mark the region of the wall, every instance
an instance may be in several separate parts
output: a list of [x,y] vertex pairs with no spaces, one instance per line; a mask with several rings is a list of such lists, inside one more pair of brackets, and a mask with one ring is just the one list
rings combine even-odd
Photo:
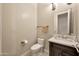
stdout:
[[[16,18],[17,16],[16,21],[16,37],[17,45],[16,43],[17,47],[17,55],[23,54],[25,52],[29,52],[27,51],[31,49],[30,48],[36,41],[36,33],[37,19],[37,8],[36,4],[32,4],[28,3],[30,4],[16,4],[16,9],[17,7],[16,11],[17,9]],[[23,40],[27,40],[29,42],[24,46],[22,46],[20,42]]]
[[[15,52],[16,48],[16,41],[13,36],[13,33],[16,33],[14,32],[13,23],[12,24],[13,20],[16,20],[16,14],[15,10],[16,12],[15,4],[8,4],[4,3],[6,4],[2,4],[2,9],[3,7],[2,14],[2,19],[3,17],[2,22],[2,30],[3,28],[2,35],[2,54],[5,55],[15,55],[16,51]],[[14,22],[14,24],[15,24],[15,23]]]
[[[37,20],[36,22],[37,18],[37,9],[35,8],[37,8],[36,4],[29,4],[31,3],[27,4],[22,4],[18,3],[20,4],[3,4],[3,13],[2,28],[3,29],[2,36],[3,34],[2,39],[3,37],[2,44],[2,51],[3,55],[21,55],[25,53],[23,52],[29,52],[27,51],[31,49],[29,49],[36,41],[36,30]],[[26,40],[29,42],[24,46],[22,46],[21,43],[22,40]]]
[[37,7],[38,12],[37,15],[38,13],[38,18],[37,22],[38,26],[48,26],[48,32],[46,33],[41,32],[40,28],[38,28],[37,37],[39,37],[45,39],[45,49],[48,50],[48,44],[49,46],[48,41],[48,39],[53,36],[53,33],[54,29],[53,31],[54,26],[53,28],[54,22],[53,24],[54,20],[53,18],[52,15],[53,17],[53,12],[51,8],[51,4],[49,3],[40,3],[37,5],[38,9]]
[[76,10],[77,8],[76,13],[77,11],[76,15],[77,17],[76,24],[76,31],[78,39],[79,41],[79,3],[75,6],[77,7]]
[[2,41],[1,43],[2,39],[2,5],[0,3],[0,54],[1,56],[2,48]]

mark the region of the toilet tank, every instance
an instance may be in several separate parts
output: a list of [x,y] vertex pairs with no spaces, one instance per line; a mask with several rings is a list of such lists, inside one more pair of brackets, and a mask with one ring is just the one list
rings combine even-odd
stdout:
[[42,45],[43,46],[44,46],[44,42],[45,40],[41,38],[38,38],[38,44]]

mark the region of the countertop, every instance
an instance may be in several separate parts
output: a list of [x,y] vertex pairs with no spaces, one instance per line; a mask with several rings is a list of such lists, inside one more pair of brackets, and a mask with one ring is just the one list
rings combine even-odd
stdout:
[[64,45],[72,47],[74,47],[75,43],[73,40],[67,40],[69,39],[65,40],[67,39],[61,39],[59,38],[57,39],[53,37],[51,38],[47,41],[52,42]]

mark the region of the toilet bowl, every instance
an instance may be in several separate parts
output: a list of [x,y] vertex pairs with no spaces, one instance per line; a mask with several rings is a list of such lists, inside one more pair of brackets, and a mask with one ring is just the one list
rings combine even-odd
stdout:
[[32,56],[33,55],[35,55],[35,57],[38,53],[43,51],[44,43],[44,39],[37,38],[39,39],[37,40],[38,42],[31,47]]
[[37,53],[39,53],[42,47],[41,45],[37,44],[36,44],[31,47],[32,55],[37,55]]

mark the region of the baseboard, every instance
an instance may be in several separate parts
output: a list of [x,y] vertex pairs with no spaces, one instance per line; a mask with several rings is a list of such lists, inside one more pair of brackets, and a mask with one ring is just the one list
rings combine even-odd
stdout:
[[21,55],[22,56],[31,56],[31,50],[28,50]]
[[8,53],[0,53],[0,56],[12,56]]
[[[31,50],[28,50],[21,55],[22,56],[31,56],[32,54],[31,55]],[[44,52],[45,52],[49,54],[49,50],[45,49],[44,48]]]
[[44,52],[48,53],[49,55],[49,50],[45,49],[44,48]]

